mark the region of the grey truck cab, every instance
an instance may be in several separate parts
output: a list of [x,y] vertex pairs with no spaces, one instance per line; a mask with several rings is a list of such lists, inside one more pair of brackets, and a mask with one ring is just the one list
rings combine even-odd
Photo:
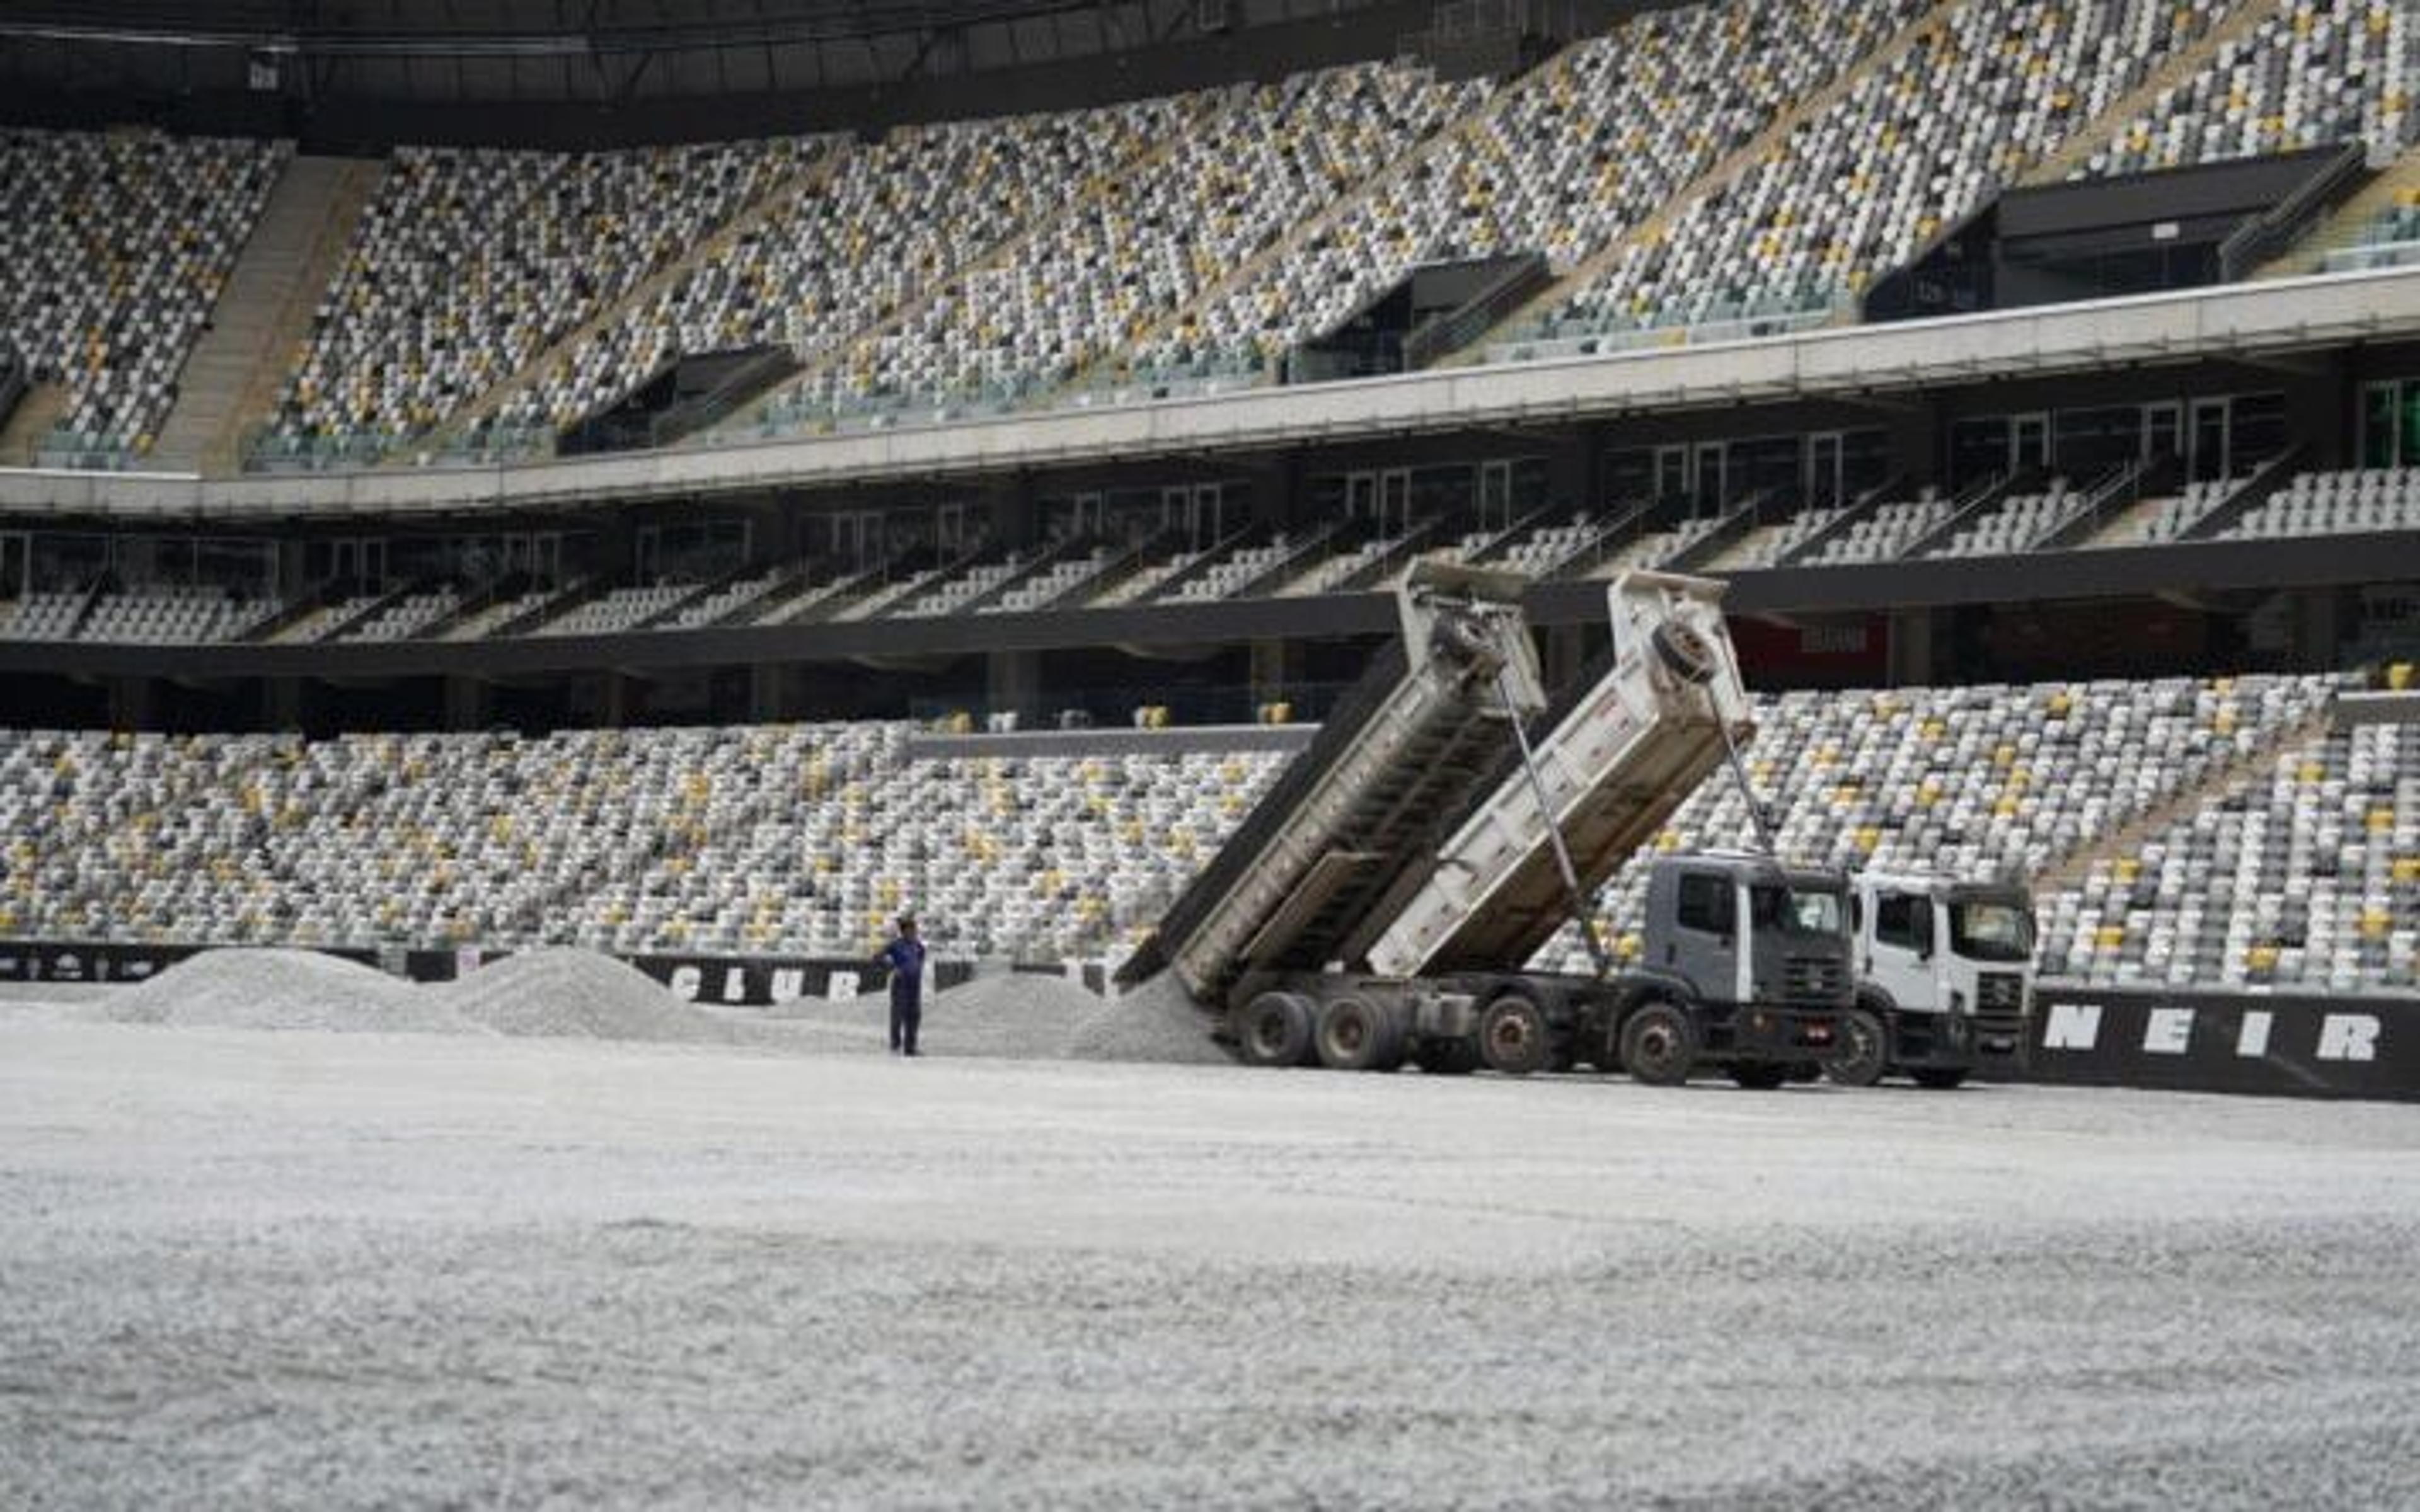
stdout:
[[1844,1018],[1838,1054],[1825,1068],[1833,1080],[1864,1087],[1898,1072],[1929,1088],[1956,1088],[1977,1068],[2015,1062],[2021,1055],[2033,976],[2035,921],[2030,896],[2015,882],[1967,882],[1931,875],[1869,872],[1854,877],[1853,912],[1858,980],[1855,1008]]
[[[1848,875],[1838,870],[1786,866],[1758,854],[1715,852],[1660,856],[1651,866],[1641,948],[1637,963],[1622,973],[1619,1059],[1632,1077],[1650,1082],[1678,1082],[1699,1061],[1717,1064],[1744,1086],[1772,1086],[1836,1051],[1842,1014],[1850,1006],[1854,985]],[[1675,1011],[1651,1011],[1659,1003]]]

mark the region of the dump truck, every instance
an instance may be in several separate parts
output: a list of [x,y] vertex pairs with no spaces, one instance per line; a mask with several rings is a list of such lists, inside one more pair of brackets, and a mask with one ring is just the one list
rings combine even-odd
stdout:
[[1904,1074],[1923,1088],[1954,1088],[1978,1069],[2015,1066],[2022,1055],[2032,986],[2035,919],[2029,892],[2014,881],[1975,882],[1931,874],[1870,872],[1854,877],[1852,918],[1858,978],[1854,1007],[1842,1018],[1838,1054],[1825,1064],[1826,1075],[1846,1086],[1870,1086],[1890,1074]]
[[[1737,750],[1754,726],[1713,581],[1672,575],[1625,572],[1606,586],[1611,646],[1559,700],[1548,699],[1521,605],[1526,579],[1424,560],[1396,590],[1400,633],[1120,971],[1131,984],[1168,969],[1219,1023],[1240,1059],[1254,1065],[1528,1073],[1584,1064],[1668,1085],[1713,1065],[1745,1086],[1772,1087],[1828,1057],[1853,991],[1845,873],[1783,867],[1765,852],[1660,856],[1652,862],[1640,958],[1617,969],[1594,927],[1586,900],[1660,829],[1691,791],[1726,761],[1744,784]],[[1587,973],[1532,971],[1527,963],[1575,923],[1594,968]]]

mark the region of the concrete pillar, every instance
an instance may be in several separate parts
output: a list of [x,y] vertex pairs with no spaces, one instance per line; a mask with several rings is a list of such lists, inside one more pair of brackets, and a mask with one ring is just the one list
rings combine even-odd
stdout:
[[1887,681],[1893,686],[1923,685],[1933,681],[1935,635],[1932,612],[1927,609],[1892,610],[1887,623]]
[[789,722],[799,717],[798,681],[791,667],[783,665],[759,663],[750,667],[750,716],[752,722],[765,723]]
[[1254,709],[1272,702],[1292,701],[1300,688],[1302,657],[1300,646],[1285,640],[1255,640],[1249,646],[1249,698]]
[[158,683],[154,679],[137,676],[111,678],[108,685],[109,719],[113,730],[143,731],[156,728]]
[[2293,609],[2294,662],[2298,669],[2307,671],[2334,670],[2337,665],[2347,620],[2345,591],[2322,588],[2295,594]]
[[1542,671],[1547,687],[1551,690],[1559,690],[1570,686],[1578,676],[1586,664],[1588,656],[1586,628],[1578,625],[1555,625],[1542,629]]
[[1041,658],[1039,653],[1029,651],[996,651],[986,655],[985,706],[988,713],[1013,712],[1018,715],[1021,726],[1032,729],[1042,715]]
[[267,727],[273,732],[300,731],[305,727],[305,688],[301,678],[281,677],[270,679],[266,686],[264,713]]

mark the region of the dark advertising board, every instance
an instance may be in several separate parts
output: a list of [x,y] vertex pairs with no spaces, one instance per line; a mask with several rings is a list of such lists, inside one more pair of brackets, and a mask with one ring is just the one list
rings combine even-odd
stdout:
[[2216,1092],[2420,1101],[2420,1001],[2358,996],[2280,995],[2107,989],[2050,983],[2037,987],[2025,1079],[2044,1082]]
[[[868,961],[823,957],[750,958],[683,953],[643,955],[625,959],[688,1001],[732,1006],[765,1007],[803,997],[847,997],[886,988],[887,972]],[[136,944],[62,941],[0,942],[0,983],[131,984],[144,981],[173,964],[213,947],[191,943]],[[451,980],[509,952],[469,949],[321,949],[322,953],[367,964],[421,983]],[[970,962],[935,960],[930,967],[938,990],[958,985],[973,974]]]
[[[887,989],[888,971],[867,960],[818,957],[772,958],[677,954],[644,954],[627,958],[629,964],[662,983],[676,996],[688,1001],[736,1007],[767,1007],[801,999],[845,999]],[[934,959],[929,969],[934,990],[945,990],[962,983],[973,974],[970,963]]]

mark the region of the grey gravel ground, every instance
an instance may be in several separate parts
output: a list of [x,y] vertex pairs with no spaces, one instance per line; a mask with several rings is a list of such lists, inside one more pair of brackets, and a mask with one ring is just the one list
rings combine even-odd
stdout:
[[2028,1088],[1752,1093],[1573,1079],[1524,1084],[1179,1067],[820,1056],[571,1040],[126,1026],[0,1009],[0,1506],[525,1504],[937,1506],[2410,1506],[2420,1497],[2420,1109]]

